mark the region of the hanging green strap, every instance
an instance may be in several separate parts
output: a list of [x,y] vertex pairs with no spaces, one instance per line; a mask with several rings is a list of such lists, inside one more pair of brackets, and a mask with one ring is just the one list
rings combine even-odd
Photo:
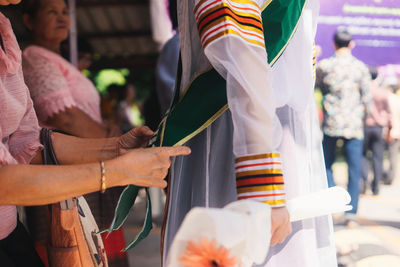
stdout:
[[[102,232],[111,232],[120,228],[126,220],[128,216],[130,211],[136,200],[139,192],[141,188],[133,185],[128,185],[123,191],[118,202],[117,207],[115,211],[115,215],[110,227],[101,231]],[[142,227],[140,232],[135,236],[134,240],[125,247],[124,252],[134,247],[142,240],[147,237],[152,229],[152,218],[151,201],[149,192],[149,188],[144,188],[146,193],[146,210],[145,219]]]

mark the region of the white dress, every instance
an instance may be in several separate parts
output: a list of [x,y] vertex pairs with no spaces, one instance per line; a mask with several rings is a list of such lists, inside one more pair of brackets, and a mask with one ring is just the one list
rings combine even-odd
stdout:
[[[283,53],[269,64],[262,34],[254,27],[244,26],[230,19],[207,21],[207,16],[220,9],[227,8],[234,14],[229,17],[247,16],[255,21],[268,1],[206,0],[178,0],[178,12],[181,49],[182,71],[180,90],[183,95],[194,78],[213,67],[225,78],[229,109],[204,130],[184,143],[192,149],[192,154],[187,157],[177,157],[173,162],[169,192],[168,213],[164,238],[164,263],[170,245],[186,213],[194,206],[221,207],[237,199],[252,199],[276,206],[285,206],[285,200],[327,188],[320,133],[313,94],[314,83],[313,44],[316,28],[316,17],[319,7],[317,1],[311,0],[306,3],[297,27]],[[337,266],[333,237],[333,228],[331,218],[326,216],[293,223],[293,232],[284,243],[271,248],[263,266],[275,266],[324,267]]]

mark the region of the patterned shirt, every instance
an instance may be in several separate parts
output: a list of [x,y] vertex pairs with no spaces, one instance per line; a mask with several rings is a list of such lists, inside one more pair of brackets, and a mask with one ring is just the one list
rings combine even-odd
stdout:
[[341,51],[341,53],[337,53],[331,57],[320,62],[317,69],[317,85],[321,90],[324,96],[323,103],[324,116],[323,123],[323,130],[326,135],[337,137],[343,137],[349,139],[354,138],[359,139],[363,139],[363,128],[365,113],[371,103],[372,96],[370,90],[371,77],[368,69],[365,64],[358,60],[347,51]]
[[[30,96],[27,88],[24,82],[21,65],[21,52],[9,21],[0,11],[0,34],[2,42],[2,47],[0,47],[0,146],[0,167],[5,165],[28,164],[41,146],[39,142],[39,126]],[[15,228],[17,224],[17,211],[15,206],[9,205],[5,206],[0,206],[0,240],[6,238]],[[6,177],[1,178],[6,180]]]

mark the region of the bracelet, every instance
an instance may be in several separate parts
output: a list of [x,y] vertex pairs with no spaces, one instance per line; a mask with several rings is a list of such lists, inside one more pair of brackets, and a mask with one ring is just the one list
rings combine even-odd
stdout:
[[103,193],[104,194],[107,188],[106,187],[106,175],[105,177],[106,172],[105,163],[102,161],[100,161],[101,173],[101,193]]

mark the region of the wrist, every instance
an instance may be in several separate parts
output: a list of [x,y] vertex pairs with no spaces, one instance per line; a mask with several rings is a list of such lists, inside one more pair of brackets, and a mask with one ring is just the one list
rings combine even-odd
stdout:
[[122,186],[124,185],[121,181],[122,176],[119,170],[120,170],[119,165],[117,160],[113,159],[105,161],[104,160],[104,164],[106,169],[107,184],[107,188],[115,187],[118,186]]
[[101,156],[100,160],[107,160],[115,158],[118,156],[119,156],[119,138],[115,137],[111,138],[105,138],[103,139],[104,143],[102,148],[101,151]]

